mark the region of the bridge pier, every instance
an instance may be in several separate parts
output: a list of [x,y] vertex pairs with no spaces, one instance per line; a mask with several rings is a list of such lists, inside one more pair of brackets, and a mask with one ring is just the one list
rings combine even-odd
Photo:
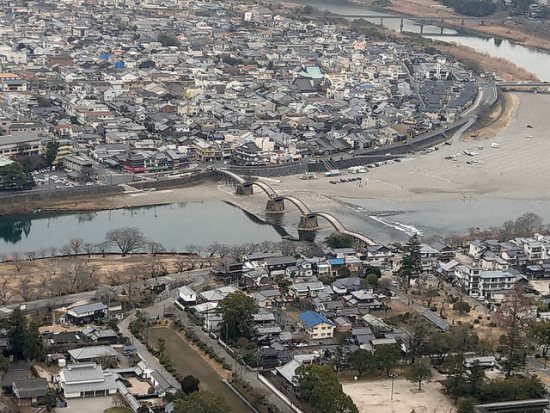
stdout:
[[271,213],[283,213],[285,209],[284,199],[282,198],[271,198],[267,200],[266,208],[266,212]]
[[318,229],[318,223],[317,216],[315,215],[302,215],[300,219],[300,220],[298,228],[299,230],[308,231],[314,231]]
[[384,19],[382,18],[380,18],[380,26],[383,26]]
[[404,18],[401,18],[400,23],[400,33],[403,33],[404,23]]
[[444,33],[444,31],[443,20],[441,20],[440,33],[442,36]]
[[463,27],[465,22],[463,18],[461,21],[461,26]]
[[420,34],[423,34],[424,28],[424,24],[422,23],[420,23]]
[[248,183],[243,183],[245,184],[241,184],[236,187],[236,194],[245,196],[246,195],[252,195],[253,193],[253,189],[252,185]]
[[315,241],[316,231],[312,230],[306,230],[298,229],[298,235],[299,241],[304,241],[311,242]]

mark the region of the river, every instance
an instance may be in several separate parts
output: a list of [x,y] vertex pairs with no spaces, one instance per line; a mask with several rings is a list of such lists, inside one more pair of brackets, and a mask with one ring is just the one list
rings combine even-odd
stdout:
[[[497,39],[490,37],[484,37],[458,34],[456,30],[445,28],[441,37],[441,28],[436,26],[424,26],[423,33],[424,37],[470,47],[489,56],[506,59],[536,75],[542,81],[550,81],[550,54],[545,52],[525,47],[506,40]],[[294,3],[309,5],[319,10],[344,15],[390,15],[395,13],[373,11],[365,6],[339,1],[335,2],[323,0],[293,0]],[[420,27],[417,22],[405,18],[403,30],[415,33],[420,33]],[[395,31],[400,31],[400,19],[384,19],[383,26]],[[372,23],[379,24],[381,19],[367,19]]]
[[73,238],[81,238],[87,243],[99,243],[103,241],[107,232],[112,229],[129,226],[139,228],[148,239],[162,244],[166,250],[185,251],[188,245],[206,246],[214,242],[231,245],[255,242],[272,241],[278,242],[286,234],[283,229],[266,223],[236,207],[221,201],[209,201],[207,202],[195,202],[80,213],[42,213],[29,215],[0,217],[0,254],[48,251],[53,247],[59,250]]

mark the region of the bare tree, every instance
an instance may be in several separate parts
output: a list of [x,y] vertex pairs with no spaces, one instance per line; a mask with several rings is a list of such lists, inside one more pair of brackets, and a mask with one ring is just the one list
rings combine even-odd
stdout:
[[54,258],[57,254],[57,248],[53,247],[50,247],[49,252],[50,250],[50,257]]
[[162,244],[161,244],[157,242],[151,241],[147,243],[147,245],[148,251],[154,256],[155,256],[160,253],[165,251],[165,249]]
[[39,252],[40,257],[43,259],[46,257],[47,253],[47,249],[41,249]]
[[75,238],[70,240],[69,245],[71,252],[72,252],[74,257],[75,257],[79,254],[82,249],[83,244],[83,240],[79,238]]
[[143,234],[138,228],[130,227],[124,227],[118,229],[110,230],[106,235],[106,241],[118,247],[123,257],[132,252],[142,250],[146,244],[146,240]]
[[505,333],[500,339],[502,350],[506,359],[502,362],[507,378],[514,372],[524,367],[526,362],[527,350],[527,345],[525,339],[525,333],[528,328],[536,318],[536,312],[534,313],[531,305],[531,301],[525,294],[522,286],[516,283],[514,287],[505,297],[495,317],[500,326],[505,330]]
[[186,262],[184,258],[185,257],[179,256],[175,263],[176,271],[179,273],[184,272],[186,268]]
[[156,260],[156,261],[150,263],[149,266],[149,272],[151,277],[154,278],[161,276],[167,275],[168,274],[168,270],[165,264],[160,260]]
[[30,301],[34,299],[34,292],[31,286],[31,277],[29,276],[21,276],[20,278],[19,276],[18,291],[19,294],[25,302]]
[[96,274],[96,268],[91,266],[87,263],[80,261],[76,261],[66,266],[62,271],[61,276],[61,280],[66,286],[66,293],[73,293],[85,291],[93,289],[97,285]]
[[10,277],[6,274],[1,274],[0,277],[0,304],[2,305],[6,305],[14,295],[13,291],[9,286]]
[[110,247],[110,243],[106,241],[99,243],[95,246],[98,252],[101,253],[102,257],[105,258],[106,254],[108,251]]
[[36,253],[33,251],[29,251],[26,253],[27,259],[28,261],[33,262],[36,257]]
[[72,254],[72,249],[70,244],[68,244],[63,246],[62,246],[60,250],[61,255],[66,256],[71,256]]
[[17,254],[17,252],[13,254],[12,263],[15,268],[16,272],[20,272],[22,265],[21,259],[18,252]]
[[85,243],[82,247],[88,256],[89,258],[94,253],[96,249],[96,245],[89,243]]

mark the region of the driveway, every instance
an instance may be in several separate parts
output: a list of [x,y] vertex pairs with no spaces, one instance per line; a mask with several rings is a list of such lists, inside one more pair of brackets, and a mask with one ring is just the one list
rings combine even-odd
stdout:
[[97,398],[73,399],[68,399],[68,406],[65,408],[56,408],[56,413],[82,413],[86,412],[103,413],[107,409],[114,406],[114,397],[99,397]]

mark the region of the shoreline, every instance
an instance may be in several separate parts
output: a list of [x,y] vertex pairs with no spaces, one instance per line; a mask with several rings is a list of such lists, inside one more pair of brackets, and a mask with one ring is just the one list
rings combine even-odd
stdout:
[[[513,26],[503,24],[499,25],[486,22],[483,26],[470,21],[465,20],[464,25],[454,23],[447,21],[444,24],[445,27],[454,29],[462,33],[468,33],[483,37],[500,39],[510,41],[518,45],[541,51],[550,52],[550,38],[542,37],[522,30],[521,23],[516,24],[511,22]],[[400,0],[397,2],[389,1],[389,4],[384,6],[375,5],[372,0],[350,0],[350,3],[361,6],[367,6],[375,11],[388,12],[396,13],[408,17],[430,16],[434,19],[449,17],[463,17],[466,19],[470,16],[464,16],[447,7],[432,0]],[[508,22],[507,17],[502,17],[501,22]],[[492,16],[487,16],[487,19],[496,19]]]

